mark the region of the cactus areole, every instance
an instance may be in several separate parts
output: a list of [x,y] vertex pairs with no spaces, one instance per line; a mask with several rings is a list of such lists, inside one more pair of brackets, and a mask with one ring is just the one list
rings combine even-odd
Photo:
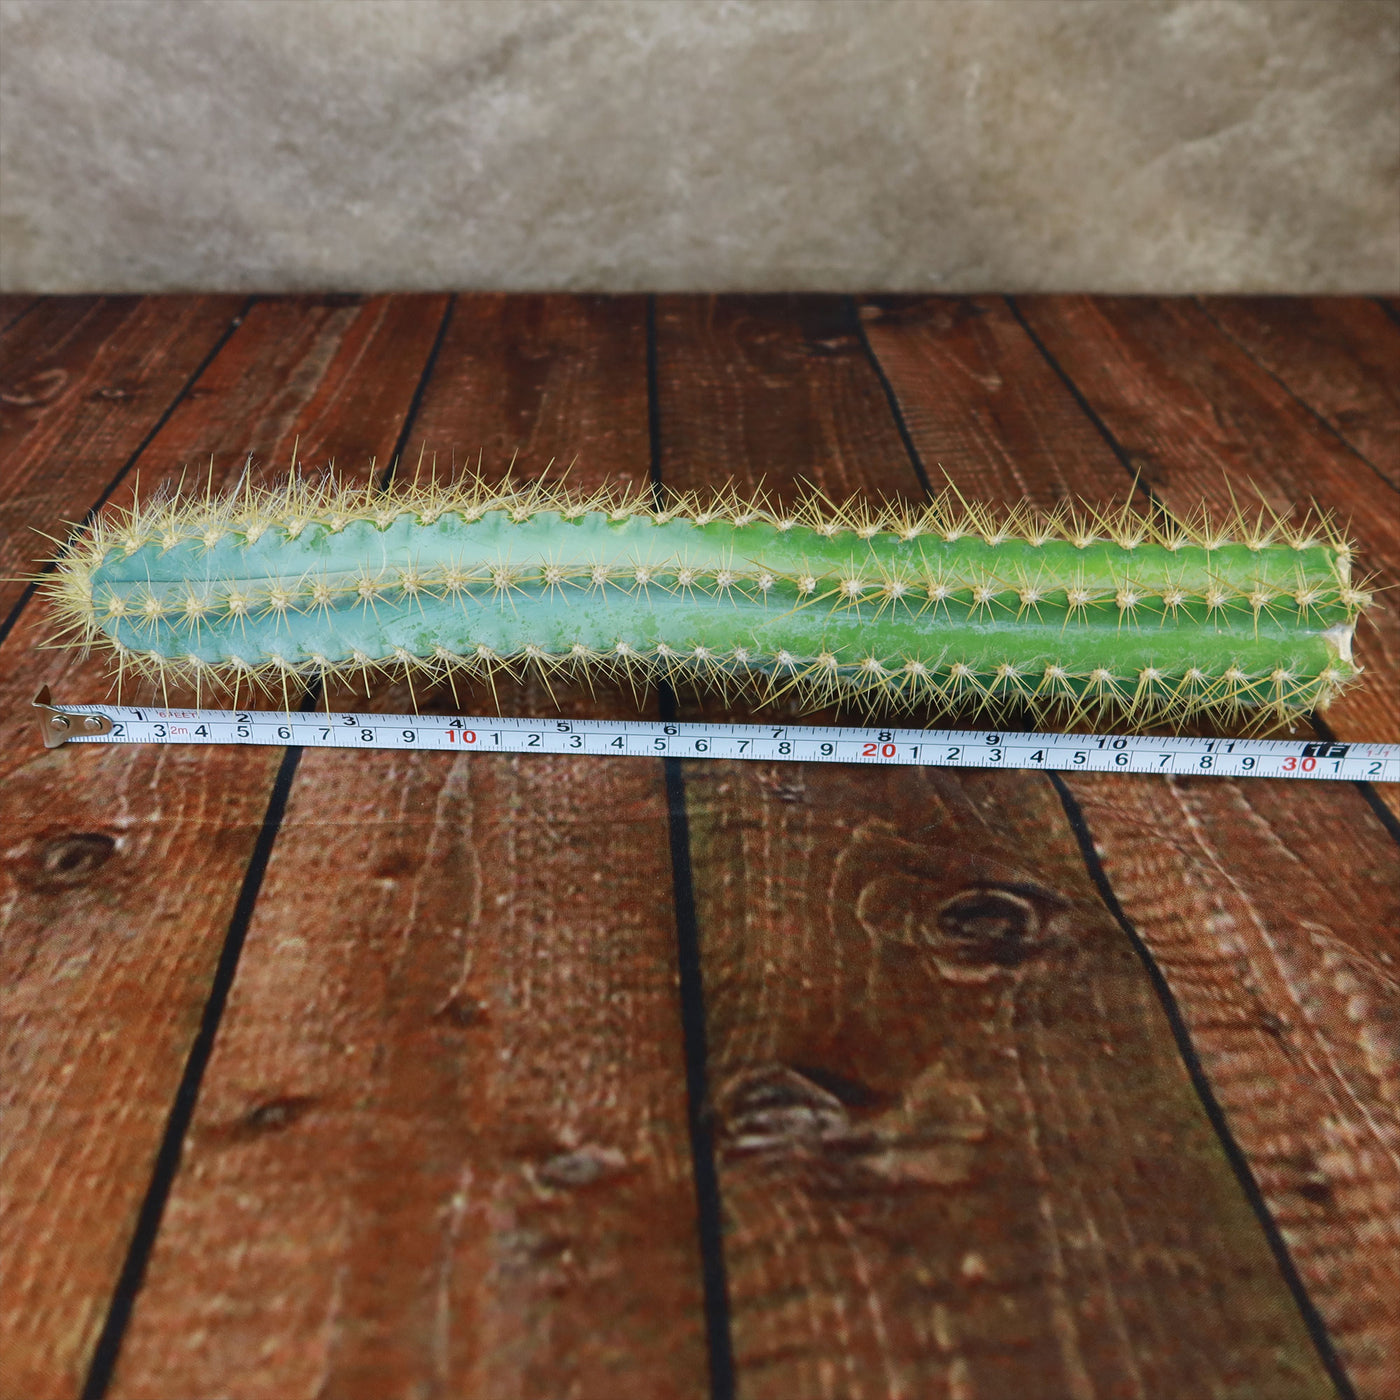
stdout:
[[724,491],[711,499],[570,493],[555,485],[409,485],[381,493],[295,479],[281,489],[155,499],[101,518],[73,536],[44,585],[71,642],[110,651],[118,671],[204,692],[285,693],[302,679],[405,675],[423,684],[502,669],[696,681],[763,703],[793,692],[813,706],[843,700],[872,713],[896,707],[934,716],[971,707],[994,719],[1029,711],[1143,724],[1245,714],[1270,723],[1324,705],[1357,676],[1350,641],[1369,594],[1353,583],[1351,549],[1326,520],[1199,513],[1187,520],[1126,509],[994,510],[946,494],[928,506],[805,503],[789,512]]

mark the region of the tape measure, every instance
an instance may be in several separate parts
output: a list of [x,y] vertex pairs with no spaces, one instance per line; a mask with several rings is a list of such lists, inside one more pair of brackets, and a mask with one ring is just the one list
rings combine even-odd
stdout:
[[558,754],[924,766],[1400,782],[1400,745],[1278,739],[1201,738],[1019,732],[425,715],[210,710],[102,705],[54,706],[46,686],[35,700],[46,747],[75,743],[250,745],[488,753]]

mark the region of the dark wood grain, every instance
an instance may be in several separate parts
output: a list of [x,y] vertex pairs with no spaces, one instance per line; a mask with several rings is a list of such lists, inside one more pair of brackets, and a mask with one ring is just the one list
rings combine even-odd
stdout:
[[1325,421],[1349,447],[1392,486],[1400,487],[1400,329],[1376,302],[1360,298],[1312,297],[1212,297],[1201,300],[1202,309],[1217,327]]
[[[1396,1001],[1393,977],[1395,848],[1359,794],[1347,785],[1193,782],[1066,774],[1120,903],[1156,958],[1179,1004],[1208,1077],[1339,1350],[1366,1393],[1385,1394],[1376,1362],[1393,1340],[1392,1281],[1398,1266],[1395,1119]],[[1069,411],[1074,399],[1046,362],[1038,370],[1016,346],[1018,327],[1001,298],[952,303],[937,299],[871,305],[865,327],[902,405],[937,402],[970,372],[992,378],[1005,357],[1048,419]],[[1056,432],[1054,448],[1039,447],[1024,420],[1001,417],[1007,436],[982,464],[960,461],[954,475],[961,490],[989,499],[1028,486],[1042,503],[1068,484],[1110,481],[1117,462],[1103,437]],[[1180,412],[1167,386],[1181,370],[1166,362],[1154,398],[1139,385],[1133,398],[1136,439],[1163,442],[1169,432],[1151,417],[1155,403],[1168,423]],[[916,445],[928,457],[946,456],[964,410],[944,417],[925,411],[909,417]],[[1337,939],[1349,945],[1366,993],[1344,1007],[1337,991]],[[1101,363],[1113,353],[1090,338],[1085,314],[1075,362]],[[1037,304],[1035,325],[1051,325],[1064,303]],[[1290,1174],[1279,1162],[1288,1153],[1301,1166]],[[1002,463],[1013,456],[1021,466],[1015,479]],[[1173,490],[1171,474],[1153,489]],[[1300,1190],[1317,1198],[1300,1208]]]
[[[1326,1385],[1297,1310],[1187,1078],[1143,968],[1097,898],[1059,802],[1045,778],[690,762],[685,767],[697,920],[702,953],[736,1363],[740,1394],[910,1396],[1263,1393],[1313,1395]],[[790,496],[800,475],[837,497],[849,492],[916,494],[919,486],[848,306],[834,299],[665,299],[660,302],[658,352],[664,480],[682,488],[725,477]],[[979,424],[1028,415],[1004,384],[982,383]],[[959,454],[976,461],[981,453],[964,416]]]
[[18,576],[51,555],[66,526],[91,507],[228,328],[245,301],[239,297],[200,297],[171,300],[159,298],[55,298],[46,300],[0,339],[0,458],[3,462],[3,494],[0,498],[0,620],[8,614],[25,588]]
[[[173,1196],[112,1394],[124,1397],[215,1394],[238,1374],[240,1396],[395,1395],[697,1397],[705,1392],[704,1332],[675,974],[675,936],[664,786],[657,762],[312,751],[301,760]],[[439,475],[467,462],[502,471],[516,449],[522,475],[578,455],[573,477],[585,485],[613,475],[644,482],[648,472],[644,306],[639,300],[459,298],[412,432],[437,450]],[[503,704],[545,706],[549,697],[526,686],[502,693]],[[565,695],[566,713],[609,711],[583,693]],[[396,709],[408,697],[378,691],[374,707]]]
[[[170,1106],[281,756],[277,751],[100,747],[42,750],[27,705],[43,681],[68,703],[103,696],[108,682],[95,662],[37,649],[47,626],[40,607],[31,603],[0,651],[0,834],[6,896],[0,911],[0,977],[7,991],[0,1026],[6,1120],[23,1128],[5,1133],[0,1254],[12,1263],[0,1284],[0,1317],[8,1392],[35,1400],[76,1395],[124,1257]],[[139,462],[145,490],[177,479],[183,464],[217,449],[215,484],[240,471],[246,452],[285,462],[296,434],[312,434],[330,384],[344,377],[339,435],[356,448],[393,442],[442,313],[442,298],[343,305],[294,299],[259,304],[178,406]],[[65,487],[80,514],[123,466],[96,453],[68,459]],[[368,320],[396,354],[383,359],[358,344]],[[397,419],[382,416],[383,381],[397,377]],[[147,323],[158,340],[169,334],[157,316]],[[148,404],[148,430],[167,405]],[[166,313],[178,320],[186,314],[178,301]],[[403,323],[417,325],[416,348]]]
[[[1277,510],[1314,502],[1334,512],[1358,544],[1360,572],[1374,572],[1382,589],[1400,588],[1400,492],[1370,469],[1336,434],[1242,349],[1219,330],[1195,303],[1178,299],[1028,297],[1017,302],[1029,325],[1074,383],[1156,496],[1175,511],[1191,511],[1203,500],[1219,511],[1262,498]],[[1326,711],[1327,724],[1342,739],[1400,742],[1400,610],[1386,606],[1374,609],[1357,631],[1356,654],[1369,677]]]
[[40,298],[26,294],[2,294],[0,298],[0,336],[6,332],[29,311],[39,304]]

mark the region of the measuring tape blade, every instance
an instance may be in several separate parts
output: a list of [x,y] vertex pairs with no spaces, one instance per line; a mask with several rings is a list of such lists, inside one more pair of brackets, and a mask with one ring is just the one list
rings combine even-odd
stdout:
[[1018,732],[462,716],[207,710],[100,705],[54,706],[46,686],[35,701],[46,746],[79,743],[266,745],[317,748],[415,750],[475,753],[533,753],[864,764],[1345,780],[1400,782],[1400,745],[1278,739],[1197,738]]

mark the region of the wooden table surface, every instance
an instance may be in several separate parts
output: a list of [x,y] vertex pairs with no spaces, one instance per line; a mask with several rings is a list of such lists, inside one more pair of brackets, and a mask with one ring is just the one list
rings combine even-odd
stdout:
[[[397,1397],[898,1397],[902,1398],[1400,1396],[1400,793],[1364,785],[414,753],[40,746],[28,704],[44,682],[66,703],[107,695],[99,665],[50,649],[32,587],[0,582],[3,1134],[0,1389],[3,1400]],[[969,499],[1125,498],[1135,482],[1175,509],[1251,495],[1337,510],[1382,586],[1400,587],[1400,308],[1366,299],[419,296],[0,298],[0,574],[22,574],[66,523],[211,463],[216,483],[284,473],[292,451],[360,480],[398,455],[532,474],[571,461],[573,482],[718,483],[920,496],[946,474]],[[1357,641],[1369,683],[1311,723],[1339,739],[1400,741],[1400,615],[1394,595]],[[981,964],[939,957],[964,917],[997,929],[1016,952]],[[560,694],[569,714],[654,715],[657,696]],[[506,712],[555,713],[537,686],[502,691]],[[681,695],[681,714],[723,716]],[[391,686],[373,706],[409,708]]]

